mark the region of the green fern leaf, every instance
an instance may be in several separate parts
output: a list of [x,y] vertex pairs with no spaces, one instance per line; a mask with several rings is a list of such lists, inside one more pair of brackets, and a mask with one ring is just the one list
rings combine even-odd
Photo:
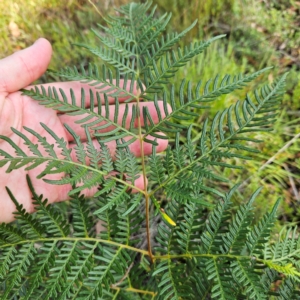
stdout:
[[275,216],[280,200],[277,200],[277,201],[273,208],[271,214],[267,213],[259,223],[249,232],[248,237],[246,243],[249,251],[251,255],[255,254],[257,255],[261,254],[262,248],[263,250],[263,245],[267,242],[270,235],[270,233],[275,221]]
[[233,268],[232,272],[239,283],[243,288],[250,299],[257,299],[261,300],[268,299],[260,282],[260,274],[258,274],[254,271],[255,266],[253,267],[248,259],[244,261],[241,257],[241,259],[237,260],[232,264],[231,268]]
[[219,299],[226,300],[235,299],[234,291],[233,286],[228,280],[228,274],[226,274],[226,270],[223,265],[224,262],[222,260],[210,259],[206,261],[206,270],[208,275],[207,279],[212,280],[213,278],[214,284],[211,290],[211,295],[212,299]]
[[242,204],[237,211],[228,229],[228,233],[223,237],[224,246],[222,252],[226,253],[230,252],[234,254],[240,254],[244,248],[246,243],[247,235],[250,229],[250,225],[253,219],[252,211],[253,207],[252,206],[255,199],[258,194],[261,190],[260,187],[252,196],[247,204],[244,205]]
[[300,298],[300,292],[298,287],[297,289],[297,283],[293,280],[291,278],[287,278],[281,286],[279,290],[279,297],[276,298],[279,300],[285,300],[292,299],[299,300]]
[[4,293],[1,296],[2,299],[10,299],[10,295],[16,290],[21,291],[19,290],[21,283],[21,279],[26,273],[33,259],[36,252],[35,248],[33,243],[27,243],[29,244],[22,245],[18,252],[14,257],[14,262],[13,260],[9,267],[9,272],[5,279],[6,284]]
[[[72,141],[65,140],[52,129],[41,123],[42,129],[50,139],[27,127],[20,130],[12,129],[13,137],[1,136],[0,165],[9,173],[17,171],[25,173],[35,212],[30,216],[10,189],[5,189],[16,208],[16,221],[11,224],[0,224],[0,299],[7,299],[154,299],[286,299],[299,299],[300,257],[300,245],[297,228],[282,231],[276,241],[271,235],[276,219],[277,201],[272,211],[255,224],[253,216],[253,203],[260,190],[256,190],[249,200],[236,207],[233,195],[240,186],[231,182],[225,168],[243,169],[242,161],[252,159],[259,152],[253,145],[264,140],[263,133],[272,130],[280,109],[285,86],[286,75],[246,95],[245,99],[218,112],[212,119],[204,117],[202,124],[192,124],[208,106],[220,96],[242,89],[270,68],[264,69],[249,75],[219,75],[207,80],[197,78],[195,83],[182,80],[177,88],[171,81],[177,71],[206,49],[218,36],[204,42],[194,42],[184,47],[178,47],[178,42],[195,26],[196,21],[180,33],[174,32],[164,35],[172,14],[159,15],[150,0],[143,4],[129,3],[117,10],[117,15],[107,17],[107,27],[100,25],[93,32],[101,43],[101,47],[79,44],[102,60],[102,64],[68,68],[52,73],[67,80],[81,82],[83,87],[78,97],[74,91],[41,86],[22,92],[42,105],[74,119],[76,126],[65,125],[65,129]],[[50,205],[43,195],[37,194],[29,177],[32,170],[37,170],[36,179],[53,185],[68,184],[71,188],[69,194],[70,202]],[[169,141],[165,152],[159,153],[161,139]],[[86,190],[94,191],[89,200],[84,196]],[[152,154],[147,159],[148,147],[145,143],[151,144]],[[84,134],[77,134],[78,126]]]
[[210,215],[204,231],[201,236],[201,240],[203,244],[202,249],[203,253],[215,253],[220,251],[223,244],[223,238],[224,228],[220,227],[228,226],[228,222],[230,215],[229,209],[231,205],[231,199],[233,192],[238,188],[238,184],[232,188],[230,192],[226,194],[224,199],[218,203]]

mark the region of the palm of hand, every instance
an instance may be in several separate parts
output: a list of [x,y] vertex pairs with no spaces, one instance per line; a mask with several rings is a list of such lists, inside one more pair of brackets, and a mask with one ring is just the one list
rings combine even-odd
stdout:
[[[52,138],[39,123],[42,122],[54,131],[59,136],[68,141],[66,131],[60,119],[55,111],[43,107],[33,100],[26,96],[22,96],[20,92],[15,92],[9,94],[0,96],[0,102],[3,108],[0,119],[0,131],[1,135],[8,136],[20,147],[23,143],[19,136],[15,135],[10,128],[12,127],[28,136],[33,143],[36,143],[35,137],[28,134],[24,127],[32,129],[42,136],[47,138],[50,143]],[[42,166],[26,172],[24,168],[5,175],[5,168],[0,168],[0,207],[1,211],[8,211],[5,215],[0,213],[0,221],[11,221],[11,216],[7,219],[9,212],[15,210],[14,205],[8,196],[4,187],[6,186],[11,189],[18,200],[29,212],[33,211],[30,192],[28,188],[25,174],[29,175],[38,193],[43,193],[44,196],[50,199],[54,202],[67,198],[68,186],[57,186],[53,187],[41,180],[37,180],[36,177],[42,170]],[[12,147],[6,143],[1,141],[0,148],[9,153],[14,153]],[[25,152],[29,150],[24,146],[23,148]]]
[[[55,144],[53,137],[39,124],[42,122],[58,136],[68,142],[68,147],[73,148],[73,138],[65,129],[64,124],[68,124],[80,137],[84,139],[84,130],[73,122],[77,119],[66,115],[57,114],[56,111],[43,107],[27,96],[22,95],[18,90],[26,87],[44,73],[49,63],[51,56],[51,46],[46,40],[40,39],[31,47],[16,53],[11,56],[0,61],[0,135],[10,137],[25,153],[30,155],[27,147],[18,135],[14,134],[10,128],[14,128],[24,134],[35,144],[37,143],[37,138],[27,132],[24,127],[30,128],[40,135],[46,138],[50,144]],[[66,200],[71,187],[68,185],[50,185],[35,177],[43,171],[43,165],[32,170],[26,171],[25,167],[11,173],[5,173],[5,168],[0,168],[0,222],[9,222],[14,219],[13,214],[15,207],[13,203],[10,199],[5,189],[6,185],[12,191],[19,203],[23,204],[24,208],[29,212],[33,212],[33,206],[29,189],[26,180],[26,174],[29,175],[36,191],[39,194],[43,194],[44,198],[48,198],[50,203]],[[87,89],[87,86],[76,82],[69,82],[65,83],[56,83],[49,86],[61,87],[67,95],[71,87],[73,89],[77,99],[80,99],[80,92],[82,87]],[[0,148],[10,154],[14,154],[14,149],[4,141],[0,141]],[[140,156],[140,143],[137,141],[130,145],[130,149],[135,155]],[[153,116],[153,120],[157,121],[157,117],[153,103],[145,103],[140,106],[146,105]],[[163,151],[167,146],[167,140],[159,140],[158,152]],[[151,144],[145,144],[144,149],[144,154],[150,154],[152,149]],[[143,189],[144,185],[142,178],[136,180],[135,184],[138,188]],[[115,148],[115,143],[113,142],[107,145],[113,155]],[[94,194],[95,190],[87,190],[84,195],[88,197]],[[63,175],[55,175],[47,176],[48,179],[57,179]],[[62,150],[54,148],[59,158]],[[119,98],[120,103],[127,98]],[[98,142],[94,146],[99,147]],[[48,156],[44,151],[43,155]],[[113,113],[114,109],[109,110]]]

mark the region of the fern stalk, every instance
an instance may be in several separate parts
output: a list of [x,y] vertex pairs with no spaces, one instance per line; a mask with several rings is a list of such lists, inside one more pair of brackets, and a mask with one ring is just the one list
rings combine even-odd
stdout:
[[[22,142],[18,143],[6,136],[1,136],[0,165],[9,173],[24,169],[35,212],[31,216],[18,201],[13,190],[5,189],[16,207],[14,224],[0,224],[0,299],[33,299],[42,297],[46,299],[197,299],[300,299],[300,242],[296,227],[281,233],[278,241],[272,235],[279,202],[262,219],[255,222],[254,203],[261,189],[257,189],[250,198],[236,207],[233,200],[240,185],[221,175],[227,169],[242,169],[245,161],[254,159],[258,151],[254,146],[264,140],[264,132],[272,130],[278,114],[285,88],[286,74],[266,85],[245,95],[245,99],[217,113],[212,119],[207,118],[196,128],[201,128],[200,133],[193,129],[193,124],[204,110],[221,96],[243,88],[270,68],[247,75],[219,75],[205,81],[197,77],[195,83],[182,81],[178,88],[171,82],[176,72],[222,36],[180,47],[177,43],[196,25],[196,21],[181,33],[172,32],[164,35],[171,15],[167,14],[157,17],[151,1],[141,4],[131,3],[118,8],[116,16],[107,17],[107,27],[101,26],[93,31],[99,39],[101,47],[95,48],[88,45],[79,45],[100,58],[100,67],[93,65],[62,69],[54,74],[59,77],[81,82],[90,87],[82,90],[78,100],[73,89],[67,93],[61,89],[38,87],[22,92],[47,108],[76,119],[74,126],[65,124],[66,132],[72,137],[73,147],[45,124],[41,123],[45,137],[27,126],[21,131],[12,128],[14,135]],[[62,185],[70,186],[70,204],[49,205],[47,197],[36,192],[33,180],[42,180],[55,188]],[[165,151],[158,153],[159,144],[164,139],[170,143]],[[136,158],[130,148],[139,144],[140,158]],[[136,187],[135,182],[141,176],[143,188]],[[89,200],[85,195],[86,190],[95,191]],[[115,154],[112,158],[109,146],[115,144]],[[148,143],[152,148],[152,154],[146,158]],[[37,179],[31,176],[38,167]],[[77,128],[81,128],[83,133],[77,134]]]

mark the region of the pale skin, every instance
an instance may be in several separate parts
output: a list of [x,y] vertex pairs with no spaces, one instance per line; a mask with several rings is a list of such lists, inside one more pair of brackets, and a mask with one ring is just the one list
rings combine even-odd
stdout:
[[[46,40],[41,38],[30,47],[15,53],[10,56],[0,60],[0,135],[7,136],[28,153],[27,147],[23,145],[22,139],[11,131],[11,127],[15,128],[28,136],[30,140],[36,143],[36,139],[22,128],[25,126],[46,137],[48,142],[54,143],[53,139],[43,128],[40,124],[41,121],[54,131],[56,135],[66,140],[70,149],[74,146],[72,137],[66,130],[63,124],[68,124],[84,141],[85,135],[84,131],[79,125],[75,125],[74,121],[74,117],[59,114],[54,110],[44,107],[37,102],[28,97],[23,95],[19,90],[23,88],[30,88],[30,84],[41,76],[46,70],[50,62],[52,51],[50,43]],[[66,200],[68,199],[68,193],[71,188],[69,185],[50,185],[39,179],[36,179],[37,174],[41,173],[42,167],[27,171],[23,169],[19,169],[10,173],[6,173],[6,165],[0,169],[0,222],[10,222],[14,220],[14,216],[15,206],[7,194],[5,187],[8,187],[13,193],[18,202],[21,203],[28,212],[32,213],[34,209],[32,202],[32,196],[26,181],[26,175],[29,175],[37,194],[43,194],[44,198],[48,198],[49,203],[53,203]],[[69,89],[72,88],[80,102],[80,90],[82,87],[87,90],[91,88],[78,82],[63,82],[48,84],[57,88],[61,88],[68,94]],[[137,156],[141,155],[140,141],[138,140],[130,145],[130,150]],[[149,102],[141,104],[147,106],[155,122],[157,122],[158,118],[153,104]],[[14,150],[5,142],[0,139],[0,148],[14,156]],[[157,152],[165,151],[168,143],[167,140],[158,140]],[[142,175],[135,183],[135,186],[140,189],[144,189],[144,183]],[[151,144],[144,143],[144,153],[147,155],[151,154],[152,148]],[[115,142],[110,142],[108,146],[113,157],[115,150]],[[84,192],[87,197],[92,196],[95,190],[87,190]],[[121,97],[119,101],[124,103],[125,97]],[[111,99],[111,111],[113,111],[113,99]],[[99,144],[95,141],[94,145],[99,148]],[[135,92],[138,96],[139,91],[135,88]]]

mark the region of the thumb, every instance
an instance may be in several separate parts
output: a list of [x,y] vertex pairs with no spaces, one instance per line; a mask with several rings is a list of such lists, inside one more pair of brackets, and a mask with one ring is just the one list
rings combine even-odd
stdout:
[[46,70],[50,62],[51,57],[52,53],[52,49],[50,44],[45,38],[40,38],[31,46],[23,50],[17,52],[5,58],[0,60],[0,92],[7,93],[15,92],[16,91],[27,86],[40,77]]

